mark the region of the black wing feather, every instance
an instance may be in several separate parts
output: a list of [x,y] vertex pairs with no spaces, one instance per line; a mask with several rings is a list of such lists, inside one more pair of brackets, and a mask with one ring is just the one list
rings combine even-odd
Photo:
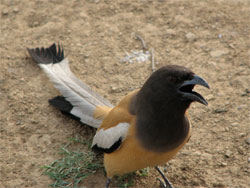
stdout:
[[112,153],[113,152],[119,148],[122,142],[122,138],[120,136],[119,140],[118,140],[109,148],[103,148],[97,146],[99,145],[95,144],[92,148],[92,150],[96,152],[108,153]]

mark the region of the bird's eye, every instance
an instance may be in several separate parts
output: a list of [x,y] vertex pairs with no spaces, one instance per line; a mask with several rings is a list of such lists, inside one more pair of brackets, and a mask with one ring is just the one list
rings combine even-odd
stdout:
[[169,81],[173,83],[178,83],[178,78],[177,77],[173,77],[173,76],[169,78]]

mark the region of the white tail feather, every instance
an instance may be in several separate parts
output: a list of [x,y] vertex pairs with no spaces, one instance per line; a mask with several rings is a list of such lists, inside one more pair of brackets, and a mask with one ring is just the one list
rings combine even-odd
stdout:
[[68,59],[63,59],[61,62],[53,64],[54,63],[48,64],[38,64],[46,73],[54,84],[54,85],[62,94],[73,106],[73,108],[70,113],[80,118],[81,122],[82,122],[91,126],[97,128],[99,127],[102,121],[101,119],[95,119],[93,116],[96,106],[105,106],[114,107],[111,103],[103,98],[92,90],[78,79],[76,77],[71,71],[68,63]]

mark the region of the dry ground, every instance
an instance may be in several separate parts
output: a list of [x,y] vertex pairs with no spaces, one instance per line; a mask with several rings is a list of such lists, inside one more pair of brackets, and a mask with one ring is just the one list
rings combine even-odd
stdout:
[[[250,0],[189,0],[185,1],[163,0],[154,1],[140,0],[134,1],[112,0],[71,0],[67,1],[55,0],[21,0],[0,0],[0,144],[0,187],[47,187],[51,181],[47,176],[41,175],[42,171],[39,167],[53,161],[58,158],[58,148],[66,143],[67,139],[76,135],[82,136],[93,135],[94,131],[75,122],[48,105],[47,100],[58,94],[44,74],[31,59],[26,51],[26,47],[48,46],[54,42],[59,42],[63,44],[67,56],[70,60],[72,70],[78,77],[97,91],[115,103],[130,91],[141,86],[145,80],[152,72],[150,62],[137,64],[121,63],[120,59],[128,52],[141,49],[141,43],[134,38],[136,34],[141,35],[150,48],[154,48],[157,67],[169,64],[176,64],[186,66],[203,77],[210,83],[211,89],[197,88],[208,100],[210,106],[206,107],[197,103],[191,106],[190,115],[193,127],[191,140],[177,156],[169,163],[168,176],[175,186],[188,188],[215,187],[246,188],[250,187],[250,124],[250,93]],[[134,187],[155,187],[158,174],[152,169],[147,177],[136,178]],[[82,184],[88,187],[103,187],[105,180],[104,172],[98,172]]]

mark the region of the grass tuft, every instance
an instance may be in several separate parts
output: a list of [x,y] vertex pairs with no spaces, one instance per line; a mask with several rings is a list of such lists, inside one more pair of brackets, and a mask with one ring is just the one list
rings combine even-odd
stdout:
[[[60,148],[59,153],[60,159],[56,160],[50,164],[42,167],[44,170],[43,174],[48,175],[54,182],[48,186],[55,188],[79,188],[80,183],[88,176],[92,174],[96,173],[97,170],[102,169],[104,170],[102,159],[102,155],[98,157],[95,153],[91,151],[91,140],[82,140],[77,137],[73,138],[70,138],[67,144]],[[122,176],[117,176],[112,180],[117,187],[124,188],[128,188],[134,186],[134,179],[137,177],[144,177],[148,175],[149,168],[147,168],[139,171],[126,174]]]
[[49,165],[46,165],[42,167],[44,170],[43,174],[47,174],[50,178],[54,180],[54,183],[50,184],[51,187],[69,188],[70,187],[74,188],[78,188],[80,182],[84,179],[89,175],[95,173],[98,169],[103,168],[102,162],[96,158],[96,155],[91,151],[81,150],[73,151],[71,147],[74,142],[74,146],[76,143],[85,144],[89,145],[87,144],[89,143],[85,142],[84,143],[77,138],[72,138],[69,143],[64,146],[61,148],[59,153],[62,157],[60,159],[56,160]]
[[116,176],[115,179],[119,188],[128,188],[134,186],[134,180],[138,177],[144,177],[148,176],[149,170],[149,168],[144,168],[146,169],[142,169],[136,172],[134,172],[128,173],[122,176]]

